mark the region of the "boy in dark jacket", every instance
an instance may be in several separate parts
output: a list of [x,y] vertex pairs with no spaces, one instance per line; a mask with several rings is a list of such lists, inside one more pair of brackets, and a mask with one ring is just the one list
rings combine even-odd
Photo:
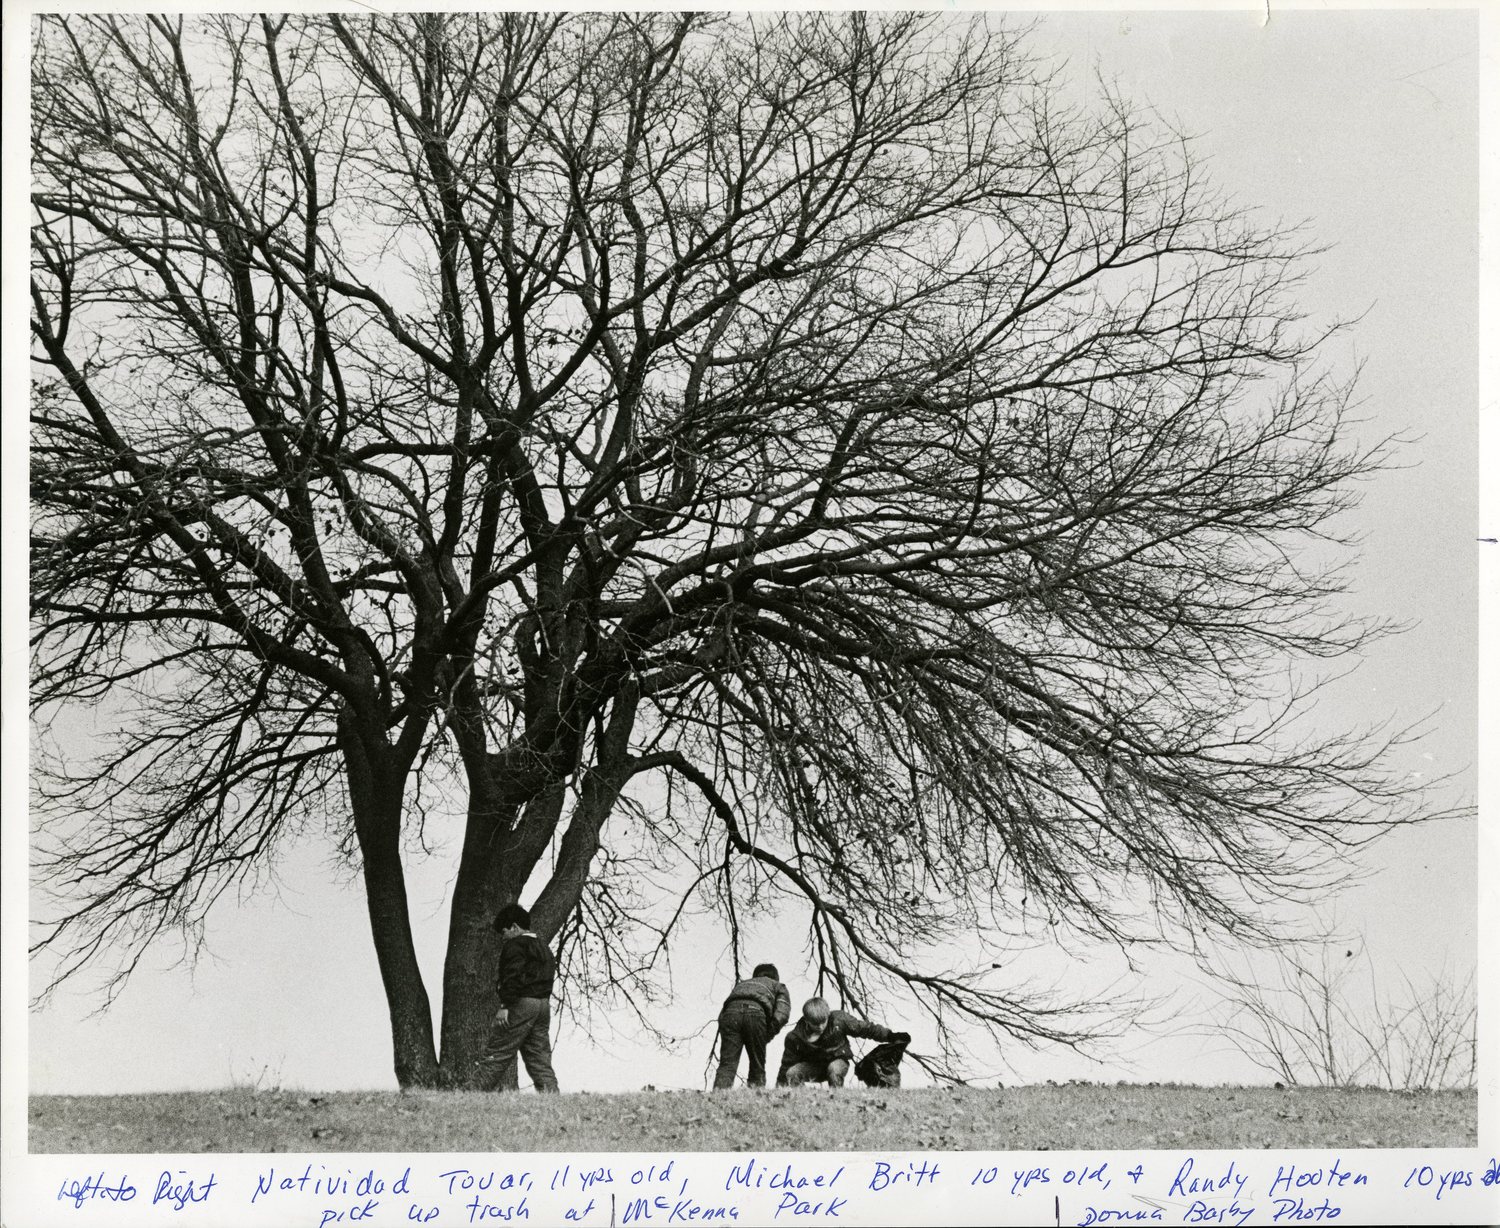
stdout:
[[774,964],[761,964],[755,967],[751,978],[738,981],[725,1001],[718,1022],[720,1059],[714,1082],[715,1091],[733,1087],[742,1049],[748,1058],[747,1084],[753,1087],[764,1087],[766,1080],[766,1049],[768,1040],[785,1026],[790,1016],[790,997]]
[[497,987],[501,1003],[489,1035],[484,1056],[479,1061],[480,1085],[502,1091],[518,1091],[517,1053],[524,1062],[537,1092],[556,1093],[559,1089],[551,1061],[550,1036],[550,1001],[555,973],[555,960],[549,948],[531,931],[529,911],[514,903],[499,910],[493,925],[502,936]]
[[848,1037],[853,1036],[885,1042],[894,1039],[910,1041],[910,1035],[890,1031],[885,1025],[870,1022],[840,1010],[831,1010],[821,997],[813,997],[804,1004],[802,1020],[786,1036],[777,1086],[798,1086],[810,1082],[826,1082],[832,1087],[842,1087],[853,1059]]

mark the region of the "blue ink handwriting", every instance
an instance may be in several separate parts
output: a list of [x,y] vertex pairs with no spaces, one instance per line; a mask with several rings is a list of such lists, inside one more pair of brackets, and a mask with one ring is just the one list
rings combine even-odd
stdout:
[[[166,1202],[175,1210],[181,1210],[190,1203],[201,1203],[207,1201],[216,1184],[215,1174],[210,1173],[206,1181],[199,1184],[197,1179],[190,1177],[185,1181],[174,1181],[172,1172],[168,1170],[160,1174],[152,1201],[154,1205]],[[177,1170],[178,1176],[186,1176],[186,1170]]]
[[1321,1222],[1338,1218],[1342,1212],[1340,1207],[1332,1205],[1326,1197],[1321,1204],[1308,1205],[1301,1196],[1294,1199],[1284,1198],[1275,1198],[1275,1209],[1272,1215],[1273,1222]]
[[[704,1204],[692,1199],[679,1199],[674,1201],[662,1196],[651,1198],[636,1198],[626,1206],[621,1218],[622,1225],[643,1222],[684,1223],[738,1221],[739,1208],[733,1204],[713,1205]],[[794,1199],[796,1195],[785,1195]]]
[[[1469,1170],[1437,1170],[1425,1165],[1411,1170],[1403,1184],[1403,1188],[1409,1188],[1415,1185],[1420,1188],[1436,1187],[1433,1192],[1435,1200],[1440,1201],[1444,1193],[1463,1187],[1471,1187],[1474,1182],[1473,1172]],[[1494,1159],[1490,1170],[1481,1177],[1481,1184],[1486,1186],[1494,1184]]]
[[81,1179],[65,1179],[62,1183],[57,1197],[58,1201],[72,1201],[76,1209],[81,1209],[85,1201],[99,1199],[115,1202],[128,1202],[135,1198],[137,1190],[123,1173],[114,1186],[106,1183],[105,1173],[101,1172],[97,1175]]
[[[317,1166],[321,1171],[317,1176],[313,1176],[313,1166],[308,1164],[301,1175],[285,1174],[278,1180],[274,1166],[257,1175],[255,1190],[249,1199],[253,1205],[261,1197],[275,1192],[304,1193],[326,1196],[352,1194],[359,1198],[367,1198],[385,1193],[388,1184],[371,1168],[356,1180],[352,1170],[346,1168],[342,1174],[328,1174],[325,1164]],[[390,1185],[392,1195],[408,1194],[411,1169],[408,1165],[401,1176]]]
[[1069,1184],[1081,1186],[1089,1182],[1098,1183],[1105,1191],[1110,1187],[1111,1181],[1106,1174],[1108,1165],[1106,1161],[1095,1166],[1085,1165],[1075,1169],[1071,1168],[1064,1171],[1062,1178],[1063,1184]]
[[925,1182],[932,1183],[941,1171],[937,1163],[924,1160],[919,1163],[910,1161],[904,1169],[897,1169],[885,1162],[876,1162],[874,1172],[867,1187],[872,1191],[880,1192],[890,1187],[899,1185],[919,1187]]
[[1190,1155],[1180,1167],[1169,1188],[1168,1196],[1223,1193],[1233,1187],[1232,1192],[1236,1197],[1243,1193],[1248,1177],[1236,1172],[1235,1162],[1232,1158],[1222,1175],[1206,1176],[1194,1176],[1195,1159]]
[[518,1202],[497,1204],[485,1201],[476,1196],[465,1208],[468,1213],[468,1222],[471,1224],[488,1220],[507,1222],[518,1219],[529,1219],[532,1214],[525,1195]]
[[1255,1206],[1251,1204],[1242,1206],[1236,1199],[1224,1207],[1213,1206],[1201,1200],[1195,1200],[1184,1213],[1184,1219],[1187,1224],[1227,1224],[1244,1225],[1255,1212]]
[[744,1166],[734,1165],[725,1181],[725,1190],[730,1191],[736,1184],[749,1188],[762,1188],[792,1190],[812,1187],[819,1188],[832,1188],[844,1171],[844,1166],[839,1166],[831,1175],[821,1172],[806,1174],[799,1173],[789,1162],[782,1171],[771,1171],[762,1167],[757,1170],[757,1162],[753,1157]]
[[438,1180],[448,1180],[447,1193],[451,1195],[458,1191],[467,1192],[477,1189],[482,1192],[515,1190],[531,1191],[533,1183],[529,1170],[518,1173],[502,1173],[497,1183],[494,1170],[479,1174],[464,1167],[438,1173]]
[[1278,1166],[1276,1176],[1271,1183],[1269,1193],[1273,1196],[1279,1193],[1287,1194],[1297,1190],[1324,1185],[1334,1188],[1340,1188],[1346,1185],[1366,1185],[1370,1182],[1366,1174],[1342,1168],[1339,1158],[1335,1158],[1329,1169],[1317,1168],[1298,1170],[1296,1166]]
[[788,1192],[783,1194],[782,1199],[773,1213],[775,1218],[779,1218],[786,1211],[793,1216],[820,1215],[837,1219],[848,1199],[837,1197],[827,1201],[810,1201],[802,1199],[795,1193]]
[[321,1210],[319,1228],[335,1223],[364,1221],[373,1217],[379,1206],[379,1199],[369,1198],[362,1203],[351,1204],[344,1208],[328,1208]]
[[1131,1209],[1101,1208],[1086,1206],[1084,1219],[1079,1222],[1079,1228],[1090,1228],[1096,1224],[1118,1224],[1144,1222],[1164,1222],[1162,1208],[1156,1207]]

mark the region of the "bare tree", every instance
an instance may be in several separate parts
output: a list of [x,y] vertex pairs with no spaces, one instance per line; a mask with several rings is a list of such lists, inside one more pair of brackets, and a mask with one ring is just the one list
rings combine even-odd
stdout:
[[[1368,735],[1318,733],[1290,667],[1351,654],[1378,628],[1339,619],[1336,518],[1383,450],[1346,440],[1347,387],[1320,372],[1294,301],[1306,251],[1295,233],[1237,210],[1208,187],[1181,136],[1105,91],[1092,108],[1071,110],[1013,32],[908,15],[44,18],[33,51],[33,698],[41,721],[71,704],[104,702],[117,738],[96,762],[66,747],[38,763],[46,878],[61,902],[38,942],[64,953],[63,974],[101,950],[198,921],[217,894],[266,863],[289,832],[324,825],[362,871],[403,1085],[466,1081],[491,1011],[494,909],[526,894],[543,936],[565,936],[570,973],[638,1001],[690,902],[717,907],[735,936],[743,910],[806,907],[818,973],[855,1006],[904,987],[947,1029],[973,1022],[1026,1041],[1081,1042],[1099,1024],[1050,992],[957,963],[955,950],[1065,930],[1125,944],[1216,929],[1265,932],[1267,903],[1338,878],[1348,849],[1411,814]],[[403,873],[436,800],[452,792],[468,807],[454,881],[439,1035],[412,945]]]
[[1405,975],[1397,992],[1385,988],[1362,944],[1331,941],[1290,946],[1276,954],[1272,976],[1251,968],[1242,973],[1220,972],[1221,1017],[1216,1031],[1256,1065],[1285,1084],[1336,1087],[1372,1086],[1408,1091],[1474,1087],[1477,1074],[1477,1002],[1474,970],[1460,976],[1445,966],[1419,982]]

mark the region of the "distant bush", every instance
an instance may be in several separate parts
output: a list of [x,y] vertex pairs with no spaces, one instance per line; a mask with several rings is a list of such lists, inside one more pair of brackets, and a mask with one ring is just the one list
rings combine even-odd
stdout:
[[1420,982],[1403,974],[1397,991],[1385,990],[1362,946],[1326,942],[1314,947],[1291,947],[1275,956],[1269,977],[1221,973],[1223,1004],[1215,1029],[1255,1064],[1286,1084],[1337,1087],[1368,1086],[1407,1091],[1475,1087],[1477,1059],[1477,999],[1475,970],[1462,975],[1445,965]]

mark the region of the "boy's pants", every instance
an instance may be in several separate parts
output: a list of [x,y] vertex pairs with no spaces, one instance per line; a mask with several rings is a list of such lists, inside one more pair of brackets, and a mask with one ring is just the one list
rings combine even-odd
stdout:
[[518,1091],[517,1054],[522,1058],[537,1092],[557,1093],[558,1085],[551,1061],[550,1032],[550,1003],[548,999],[520,998],[510,1007],[504,1020],[497,1014],[491,1028],[484,1055],[478,1063],[481,1087],[502,1091]]
[[715,1091],[733,1087],[742,1049],[748,1059],[747,1084],[753,1087],[765,1087],[766,1078],[767,1019],[764,1010],[754,1002],[732,1001],[725,1005],[719,1018],[719,1045],[720,1059],[714,1082]]
[[849,1061],[841,1058],[835,1058],[825,1063],[814,1061],[797,1062],[782,1068],[778,1078],[778,1085],[795,1087],[814,1082],[826,1082],[832,1087],[842,1087],[850,1067]]

